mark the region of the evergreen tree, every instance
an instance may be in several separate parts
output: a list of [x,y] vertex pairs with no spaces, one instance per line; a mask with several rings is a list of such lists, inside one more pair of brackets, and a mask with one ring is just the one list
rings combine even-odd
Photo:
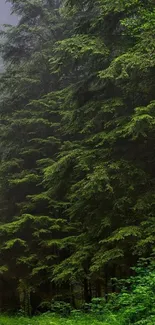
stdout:
[[[59,68],[65,85],[59,93],[62,116],[62,129],[68,141],[64,141],[60,154],[55,163],[45,169],[45,179],[50,195],[59,201],[62,192],[64,202],[69,202],[66,212],[77,229],[80,222],[80,232],[72,240],[72,248],[70,256],[55,267],[54,272],[56,281],[64,280],[71,276],[76,281],[83,279],[83,283],[86,301],[89,301],[95,286],[97,295],[101,295],[103,289],[107,292],[107,281],[113,276],[118,276],[129,272],[130,266],[134,264],[139,254],[151,253],[150,244],[154,243],[154,233],[150,234],[153,217],[153,197],[154,185],[153,158],[154,96],[154,42],[153,33],[155,13],[153,1],[131,1],[127,3],[123,1],[100,1],[94,2],[88,1],[68,2],[66,11],[73,16],[74,26],[73,36],[60,42],[56,48],[56,59],[51,61],[53,71]],[[66,88],[66,78],[68,83]]]
[[58,137],[59,121],[59,110],[50,93],[59,87],[58,79],[51,75],[49,61],[52,51],[53,44],[62,37],[62,29],[65,25],[58,12],[58,3],[54,1],[12,1],[12,10],[21,16],[19,23],[16,27],[8,27],[5,33],[6,40],[2,49],[3,57],[7,68],[1,77],[1,90],[2,94],[0,107],[1,123],[0,158],[0,177],[1,181],[0,190],[1,220],[0,230],[1,234],[1,245],[0,254],[1,272],[9,279],[15,279],[15,283],[19,289],[19,298],[23,297],[20,302],[26,312],[30,313],[30,292],[35,290],[44,283],[45,289],[40,288],[45,294],[51,290],[47,284],[50,280],[53,262],[57,259],[57,240],[61,235],[61,230],[65,231],[65,220],[57,213],[58,207],[51,203],[43,185],[43,169],[50,164],[59,148],[61,141]]

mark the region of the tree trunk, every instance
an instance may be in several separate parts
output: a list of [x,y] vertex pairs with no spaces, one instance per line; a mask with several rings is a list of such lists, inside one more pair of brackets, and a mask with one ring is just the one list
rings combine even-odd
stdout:
[[91,293],[91,287],[87,279],[85,277],[84,282],[84,299],[86,303],[90,303],[92,298]]
[[30,287],[25,280],[21,279],[20,278],[19,283],[18,289],[19,295],[20,307],[25,316],[31,316],[31,309],[30,294],[31,292]]

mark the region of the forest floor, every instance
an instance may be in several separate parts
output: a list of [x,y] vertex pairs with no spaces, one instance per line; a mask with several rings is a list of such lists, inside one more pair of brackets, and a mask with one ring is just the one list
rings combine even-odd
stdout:
[[105,321],[100,321],[95,318],[88,315],[77,317],[62,318],[48,314],[49,315],[43,315],[29,319],[30,318],[16,317],[0,316],[0,325],[120,325],[120,323],[116,320],[114,316],[111,315],[111,317]]

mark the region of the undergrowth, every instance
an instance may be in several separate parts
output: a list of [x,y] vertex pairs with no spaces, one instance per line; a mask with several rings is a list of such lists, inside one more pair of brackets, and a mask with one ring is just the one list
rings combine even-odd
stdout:
[[0,325],[121,325],[121,323],[117,321],[117,319],[112,315],[106,320],[104,322],[91,315],[80,315],[79,317],[71,316],[67,318],[59,317],[49,313],[47,316],[47,314],[35,317],[31,319],[22,317],[13,317],[1,316],[0,319]]
[[155,325],[155,269],[154,265],[145,265],[141,266],[140,263],[137,268],[134,269],[135,275],[124,281],[119,282],[121,289],[120,293],[110,295],[108,303],[102,298],[97,298],[92,300],[91,304],[87,304],[83,310],[72,310],[67,303],[59,302],[51,303],[51,308],[49,305],[49,312],[30,318],[20,317],[22,316],[11,317],[3,315],[0,316],[0,325],[89,325],[141,325]]

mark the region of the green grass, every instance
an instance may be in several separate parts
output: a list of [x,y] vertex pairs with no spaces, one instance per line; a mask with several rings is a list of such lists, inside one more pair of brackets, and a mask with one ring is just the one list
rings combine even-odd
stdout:
[[77,316],[73,316],[68,318],[64,318],[52,315],[53,314],[45,314],[47,315],[43,315],[36,317],[34,317],[30,319],[22,317],[16,317],[0,316],[0,325],[120,325],[120,323],[116,320],[115,316],[111,315],[108,319],[104,321],[100,321],[95,318],[88,315]]

